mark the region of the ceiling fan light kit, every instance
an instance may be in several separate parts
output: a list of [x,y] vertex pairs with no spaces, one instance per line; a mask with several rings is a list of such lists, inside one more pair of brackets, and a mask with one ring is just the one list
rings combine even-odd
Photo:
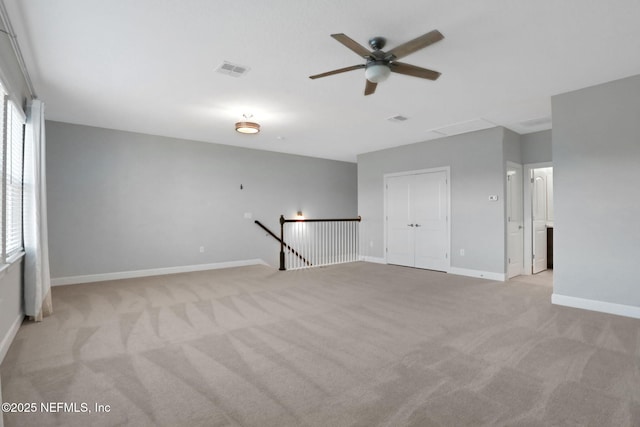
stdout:
[[381,61],[373,61],[366,65],[365,72],[365,76],[367,80],[373,83],[379,83],[387,80],[391,72],[391,70],[388,65]]
[[405,63],[398,62],[397,60],[426,47],[445,38],[438,30],[434,30],[400,45],[387,52],[382,50],[387,41],[382,37],[374,37],[369,40],[369,46],[374,50],[369,50],[341,32],[330,36],[366,60],[366,64],[359,64],[310,76],[311,80],[358,69],[365,68],[366,84],[364,94],[369,95],[374,93],[378,83],[385,81],[389,76],[391,72],[435,81],[441,74],[439,72]]

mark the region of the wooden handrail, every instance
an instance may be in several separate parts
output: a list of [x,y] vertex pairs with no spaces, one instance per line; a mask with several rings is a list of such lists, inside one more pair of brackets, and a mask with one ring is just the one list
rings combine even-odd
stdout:
[[361,217],[359,216],[356,218],[333,219],[286,219],[285,220],[283,216],[281,216],[281,222],[285,223],[300,222],[355,222],[361,222]]
[[281,243],[281,246],[285,246],[288,249],[295,255],[299,258],[306,264],[309,266],[313,265],[305,258],[287,244],[280,238],[275,234],[259,221],[255,219],[254,223],[261,227],[265,231],[279,242]]

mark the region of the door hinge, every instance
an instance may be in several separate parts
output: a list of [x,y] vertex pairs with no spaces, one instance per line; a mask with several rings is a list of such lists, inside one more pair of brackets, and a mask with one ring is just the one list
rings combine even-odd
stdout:
[[532,259],[535,259],[535,254],[532,254]]
[[448,253],[445,253],[445,259],[448,259]]
[[508,259],[508,263],[510,264],[511,263],[511,259],[509,257]]
[[531,178],[530,181],[532,183],[534,183],[534,178]]
[[385,252],[389,253],[388,252],[388,248],[385,248]]

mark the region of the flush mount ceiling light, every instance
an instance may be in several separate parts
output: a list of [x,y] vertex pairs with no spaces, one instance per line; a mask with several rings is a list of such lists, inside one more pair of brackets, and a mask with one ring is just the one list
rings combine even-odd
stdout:
[[[240,133],[247,134],[257,134],[260,130],[260,126],[258,123],[249,121],[240,121],[235,124],[235,130]],[[253,116],[250,114],[244,114],[244,119],[249,119]]]
[[255,134],[259,132],[260,130],[260,126],[258,123],[252,122],[237,122],[235,125],[235,130],[240,133],[247,134]]

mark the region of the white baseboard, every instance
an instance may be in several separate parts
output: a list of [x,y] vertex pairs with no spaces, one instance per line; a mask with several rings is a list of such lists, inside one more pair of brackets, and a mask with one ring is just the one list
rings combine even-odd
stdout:
[[1,364],[8,351],[10,346],[14,339],[24,319],[24,314],[20,313],[11,326],[5,335],[0,342],[0,362]]
[[489,272],[469,269],[460,268],[456,267],[451,267],[448,273],[459,275],[471,277],[481,278],[490,280],[501,281],[506,281],[506,274],[502,273]]
[[[453,274],[471,277],[483,278],[486,279],[500,281],[506,281],[506,274],[467,269],[454,267],[451,267],[448,272],[449,274]],[[387,264],[385,259],[383,258],[364,256],[359,256],[360,261],[382,264]]]
[[384,258],[373,257],[367,256],[361,256],[359,257],[360,261],[375,263],[382,264],[386,264],[386,262]]
[[51,286],[57,286],[96,282],[143,277],[181,273],[219,269],[255,265],[269,265],[261,259],[251,259],[247,260],[231,261],[218,263],[183,266],[142,270],[87,275],[53,278],[51,280]]
[[606,313],[640,319],[640,307],[607,302],[563,295],[553,293],[551,300],[552,304]]

